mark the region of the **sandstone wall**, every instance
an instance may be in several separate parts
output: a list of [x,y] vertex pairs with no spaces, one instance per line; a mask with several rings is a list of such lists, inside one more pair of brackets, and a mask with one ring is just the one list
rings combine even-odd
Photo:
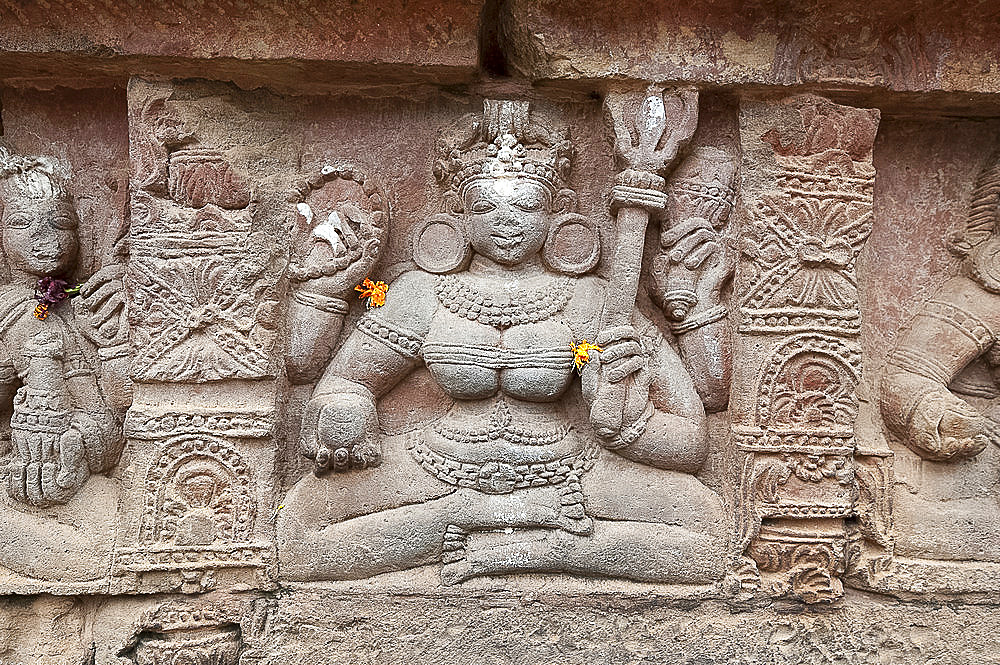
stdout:
[[529,663],[999,663],[1000,340],[1000,8],[990,1],[888,2],[442,0],[135,2],[42,0],[0,5],[0,664]]

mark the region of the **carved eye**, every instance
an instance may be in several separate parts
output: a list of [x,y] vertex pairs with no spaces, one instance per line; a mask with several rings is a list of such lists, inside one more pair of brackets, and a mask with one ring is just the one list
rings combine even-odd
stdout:
[[494,203],[486,199],[481,198],[472,203],[470,207],[471,212],[478,214],[482,214],[487,213],[495,209],[496,207]]
[[31,223],[31,216],[21,213],[16,213],[7,217],[6,224],[7,227],[18,229],[24,229],[29,227]]
[[542,210],[544,202],[542,198],[538,196],[528,195],[523,195],[513,202],[516,207],[525,212],[536,212]]
[[70,215],[64,214],[58,214],[60,215],[55,215],[51,218],[50,222],[53,228],[60,230],[71,230],[76,228],[75,220]]

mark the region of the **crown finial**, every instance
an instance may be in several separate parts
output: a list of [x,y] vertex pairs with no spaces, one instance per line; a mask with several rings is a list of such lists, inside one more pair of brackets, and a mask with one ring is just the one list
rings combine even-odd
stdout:
[[458,192],[469,183],[481,178],[527,178],[539,181],[555,191],[564,188],[570,171],[573,148],[567,137],[554,132],[534,118],[527,101],[484,100],[482,115],[468,115],[444,132],[438,146],[440,154],[433,171],[439,183],[445,191]]

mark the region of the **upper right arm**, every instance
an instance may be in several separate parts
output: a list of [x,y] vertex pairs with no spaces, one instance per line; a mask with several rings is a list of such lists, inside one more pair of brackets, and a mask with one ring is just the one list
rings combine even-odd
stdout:
[[387,392],[417,365],[421,347],[430,327],[431,320],[438,304],[435,289],[436,281],[433,275],[419,271],[412,271],[403,274],[392,282],[387,292],[385,306],[368,311],[358,322],[339,349],[316,389],[315,394],[337,392],[336,385],[345,381],[363,386],[378,397]]

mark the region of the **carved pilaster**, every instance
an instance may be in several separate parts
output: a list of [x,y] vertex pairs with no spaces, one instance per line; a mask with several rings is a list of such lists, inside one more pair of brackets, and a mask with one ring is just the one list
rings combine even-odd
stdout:
[[111,571],[118,585],[128,590],[200,592],[233,584],[268,585],[268,570],[273,564],[271,486],[274,463],[271,439],[274,429],[279,311],[276,290],[282,267],[282,247],[268,233],[276,213],[263,203],[251,176],[239,169],[229,153],[215,147],[226,139],[226,127],[214,128],[188,116],[182,104],[170,104],[172,85],[133,80],[129,88],[131,229],[128,289],[135,399],[126,419],[128,465],[121,527]]
[[878,111],[840,106],[816,96],[798,96],[779,100],[742,100],[740,114],[743,157],[740,209],[743,244],[736,280],[740,324],[737,337],[734,385],[741,387],[732,398],[732,434],[741,465],[738,499],[739,542],[764,574],[765,587],[776,593],[791,592],[807,601],[830,599],[843,592],[839,578],[846,566],[847,538],[844,521],[855,515],[858,498],[855,428],[858,415],[857,386],[861,377],[860,316],[854,264],[871,230],[874,177],[872,147],[879,120]]

